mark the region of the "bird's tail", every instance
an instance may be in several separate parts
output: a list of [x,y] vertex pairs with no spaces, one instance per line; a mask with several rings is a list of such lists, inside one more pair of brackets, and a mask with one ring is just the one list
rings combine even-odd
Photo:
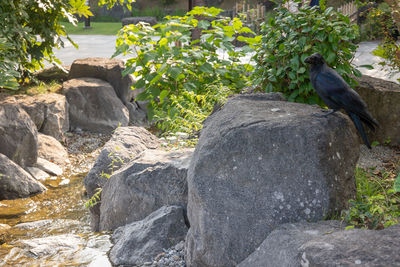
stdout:
[[371,147],[369,141],[362,124],[359,116],[353,113],[347,112],[349,113],[347,113],[353,122],[356,128],[360,134],[366,146],[370,149],[371,149]]

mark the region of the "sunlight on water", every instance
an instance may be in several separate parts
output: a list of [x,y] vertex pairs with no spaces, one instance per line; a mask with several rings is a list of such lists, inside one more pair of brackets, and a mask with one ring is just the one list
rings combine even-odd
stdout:
[[21,199],[0,201],[0,266],[111,266],[106,255],[111,245],[108,234],[92,233],[89,225],[90,217],[88,209],[84,206],[85,200],[83,181],[85,174],[66,176],[43,182],[48,189],[46,192],[29,198]]

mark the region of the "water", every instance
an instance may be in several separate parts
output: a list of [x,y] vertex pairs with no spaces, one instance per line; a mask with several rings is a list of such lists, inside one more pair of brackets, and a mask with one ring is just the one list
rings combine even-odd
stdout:
[[85,174],[72,175],[72,174],[44,182],[48,190],[44,193],[29,198],[0,201],[0,266],[91,266],[95,267],[110,266],[107,254],[111,246],[108,233],[92,233],[89,225],[90,217],[88,209],[84,206],[85,200],[83,181]]

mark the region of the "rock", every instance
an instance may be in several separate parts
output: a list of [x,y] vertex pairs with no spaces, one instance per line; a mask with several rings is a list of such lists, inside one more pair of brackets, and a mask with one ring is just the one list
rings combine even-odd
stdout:
[[38,80],[48,82],[54,81],[58,81],[62,82],[67,80],[69,67],[65,67],[61,68],[57,66],[53,66],[46,68],[36,73],[35,74]]
[[11,228],[12,227],[7,224],[0,224],[0,235],[3,231],[4,232]]
[[26,167],[27,170],[33,177],[34,178],[39,181],[43,181],[51,177],[50,176],[47,172],[46,172],[38,168],[34,167]]
[[354,88],[360,95],[366,103],[370,112],[377,121],[379,122],[380,126],[374,133],[370,131],[368,133],[369,138],[371,141],[378,141],[382,144],[390,140],[390,145],[400,145],[400,136],[399,132],[400,126],[400,85],[393,82],[371,77],[365,75],[361,78],[358,78],[359,85]]
[[70,127],[73,131],[78,128],[84,130],[102,133],[109,133],[119,126],[127,126],[129,121],[129,112],[117,96],[114,91],[111,85],[103,80],[91,78],[81,78],[77,79],[73,79],[63,83],[63,91],[70,105],[69,111],[70,121]]
[[68,104],[64,95],[53,93],[45,94],[32,96],[20,95],[18,96],[17,100],[20,105],[29,115],[35,124],[39,132],[53,137],[60,141],[64,141],[64,133],[69,130],[69,121]]
[[346,207],[349,199],[354,197],[355,193],[354,169],[359,155],[359,147],[354,127],[349,119],[342,114],[320,118],[310,115],[321,111],[315,106],[279,101],[270,101],[271,96],[267,94],[240,95],[230,99],[221,110],[207,118],[188,171],[188,218],[191,226],[188,233],[186,244],[186,260],[188,266],[235,266],[253,252],[274,228],[281,224],[291,222],[320,220]]
[[41,183],[37,181],[28,173],[4,155],[0,153],[0,200],[21,198],[30,196],[45,191],[46,189]]
[[123,103],[124,104],[128,103],[131,99],[132,93],[131,87],[133,83],[133,79],[130,75],[123,76],[122,73],[125,68],[124,62],[120,59],[98,58],[86,58],[84,59],[78,59],[74,61],[71,67],[69,75],[69,79],[73,79],[85,77],[89,77],[94,78],[101,79],[111,84],[114,89],[116,94]]
[[122,19],[122,26],[125,26],[131,24],[136,24],[140,22],[142,22],[150,24],[152,26],[153,26],[157,24],[157,20],[156,17],[127,17]]
[[343,227],[339,221],[324,221],[316,223],[306,223],[286,224],[279,227],[270,234],[255,252],[238,265],[238,267],[245,267],[249,266],[256,267],[296,266],[397,266],[400,261],[400,249],[398,241],[400,237],[400,225],[393,226],[381,231],[360,229],[343,230]]
[[[93,167],[89,172],[84,179],[85,188],[89,197],[93,196],[98,188],[102,188],[108,180],[107,175],[109,176],[131,160],[138,157],[145,149],[156,149],[159,145],[158,138],[142,127],[137,127],[133,126],[131,127],[120,127],[115,130],[110,140],[105,144],[96,160]],[[98,231],[100,210],[99,209],[99,204],[91,208],[92,227],[94,231]]]
[[48,135],[46,135],[39,133],[38,136],[38,156],[56,164],[60,166],[65,166],[69,161],[68,157],[68,153],[67,151],[59,141],[53,137]]
[[38,157],[36,165],[38,168],[52,175],[58,176],[63,174],[63,171],[58,165],[51,162],[42,158]]
[[120,226],[143,219],[152,212],[165,205],[178,205],[186,207],[187,201],[187,184],[186,180],[187,170],[193,151],[191,148],[178,151],[146,150],[139,158],[132,161],[110,177],[108,182],[104,185],[101,197],[99,230],[113,230]]
[[4,99],[0,100],[0,152],[19,165],[23,167],[30,166],[37,162],[37,128],[29,116],[18,104],[12,96]]
[[125,265],[134,266],[150,262],[160,253],[183,240],[187,232],[187,227],[184,218],[184,209],[179,206],[164,206],[149,215],[144,219],[119,228],[115,230],[112,239],[115,244],[110,253],[110,260],[115,265]]
[[130,102],[132,103],[127,103],[126,106],[128,108],[129,114],[129,125],[146,125],[147,123],[147,115],[145,110],[141,109],[137,103],[135,102]]
[[[25,237],[11,243],[13,247],[7,255],[2,258],[2,263],[6,266],[16,266],[16,261],[18,266],[58,266],[63,265],[72,266],[91,266],[95,267],[100,266],[112,266],[106,255],[111,246],[108,235],[92,235],[88,237],[75,234],[60,234],[37,238],[27,239],[25,229]],[[64,232],[67,225],[64,225],[63,233]],[[32,230],[35,231],[35,229],[29,230],[29,236]],[[81,227],[77,232],[83,231]],[[47,225],[52,229],[52,224]],[[43,231],[39,234],[43,235]]]

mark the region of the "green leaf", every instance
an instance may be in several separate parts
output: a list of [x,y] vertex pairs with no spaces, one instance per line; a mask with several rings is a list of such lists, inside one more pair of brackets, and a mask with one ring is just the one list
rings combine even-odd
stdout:
[[181,67],[177,66],[173,66],[171,67],[167,70],[167,74],[172,78],[176,80],[177,78],[178,80],[178,76],[183,72],[183,69]]
[[213,69],[212,65],[206,62],[207,63],[202,64],[199,68],[199,70],[205,73],[211,74],[212,72],[213,74]]
[[169,94],[169,90],[162,90],[159,97],[160,97],[160,103],[162,104],[164,100],[165,97]]
[[375,68],[371,65],[361,65],[357,67],[361,68],[365,68],[369,70],[371,70]]
[[145,79],[142,78],[140,79],[134,84],[134,88],[138,88],[139,89],[144,87],[145,85]]
[[209,28],[211,24],[210,23],[210,22],[206,20],[202,20],[198,22],[198,27],[203,29],[205,30]]

